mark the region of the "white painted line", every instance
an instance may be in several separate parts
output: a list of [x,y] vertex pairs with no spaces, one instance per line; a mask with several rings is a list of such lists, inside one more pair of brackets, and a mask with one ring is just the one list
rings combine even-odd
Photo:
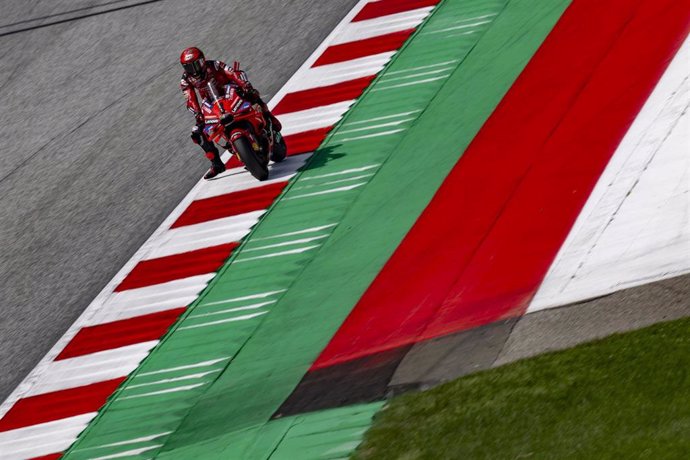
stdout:
[[137,456],[149,451],[162,447],[162,444],[158,445],[154,445],[122,452],[110,455],[95,457],[90,460],[107,460],[116,458],[131,457]]
[[135,388],[157,385],[180,381],[197,379],[205,377],[205,376],[222,372],[222,368],[194,374],[190,374],[183,376],[164,379],[158,380],[156,381],[138,384],[128,384],[125,391]]
[[369,178],[375,175],[375,173],[370,173],[372,174],[366,174],[352,177],[343,179],[336,180],[325,182],[319,185],[325,186],[323,185],[332,185],[350,181],[363,179],[368,178]]
[[345,178],[326,182],[307,185],[292,188],[293,190],[297,190],[312,189],[318,187],[320,187],[358,180],[359,180],[371,177],[375,175],[375,173],[369,173],[371,174],[366,174]]
[[200,307],[204,307],[208,306],[224,304],[249,300],[258,299],[269,297],[273,295],[282,293],[286,291],[285,289],[281,290],[269,291],[263,293],[245,296],[227,299],[219,301],[209,302],[200,304]]
[[372,122],[403,117],[421,112],[423,110],[414,110],[412,111],[404,112],[383,116],[376,117],[368,119],[355,121],[348,121],[341,126],[343,127],[349,127],[353,125],[363,124],[367,124]]
[[209,382],[200,382],[200,383],[182,386],[172,388],[168,389],[139,394],[127,396],[120,396],[119,399],[122,400],[136,399],[146,397],[164,394],[174,393],[184,391],[188,391],[199,387],[204,385]]
[[452,74],[444,74],[444,75],[437,77],[418,80],[411,82],[398,84],[387,86],[378,86],[372,89],[371,92],[380,91],[404,87],[412,86],[416,85],[423,84],[439,80],[444,79],[450,76]]
[[[313,180],[330,177],[345,175],[352,173],[357,173],[369,170],[380,166],[380,164],[373,164],[362,167],[348,169],[336,172],[313,176],[305,177],[301,181]],[[331,224],[332,226],[337,224]]]
[[275,235],[258,238],[253,239],[254,242],[259,241],[281,238],[298,235],[318,232],[322,230],[332,228],[338,224],[330,224],[321,226],[313,227],[302,230]]
[[417,118],[413,117],[411,118],[406,118],[390,122],[383,123],[379,124],[370,125],[365,127],[343,130],[339,130],[333,137],[339,136],[343,134],[350,134],[348,133],[367,131],[374,130],[379,128],[384,127],[396,126],[406,122],[412,121]]
[[155,371],[151,371],[142,373],[138,373],[134,378],[138,378],[146,376],[162,374],[166,373],[175,372],[182,370],[193,369],[198,369],[198,368],[211,366],[218,363],[227,361],[231,359],[231,357],[225,357],[216,359],[204,361],[192,364],[173,367]]
[[217,311],[206,313],[196,314],[188,316],[188,319],[192,319],[219,315],[241,311],[253,310],[269,305],[273,304],[277,302],[277,300],[271,300],[273,301],[262,302],[254,304]]
[[408,128],[402,128],[400,129],[390,130],[382,132],[371,134],[366,135],[347,138],[340,140],[343,142],[358,140],[367,139],[384,136],[390,135],[401,132],[406,130]]
[[173,433],[173,431],[166,431],[168,432],[163,432],[131,439],[124,441],[117,442],[79,449],[75,450],[75,452],[80,452],[111,447],[115,447],[120,446],[140,443],[143,442],[149,442],[159,438]]
[[348,186],[333,188],[327,190],[298,195],[293,196],[285,199],[299,199],[304,198],[324,195],[341,192],[350,191],[361,186],[366,184],[367,182],[360,183]]
[[414,73],[416,74],[419,70],[422,70],[455,64],[459,62],[459,60],[450,60],[428,65],[413,67],[408,68],[395,71],[390,71],[386,72],[386,76],[401,74]]
[[265,246],[253,247],[249,249],[244,249],[243,253],[257,251],[279,247],[289,246],[296,244],[300,244],[317,240],[325,238],[331,235],[330,234],[326,234],[307,238],[304,238],[278,243],[266,245]]
[[442,67],[438,69],[426,71],[427,72],[419,72],[421,73],[388,78],[384,77],[379,80],[380,83],[388,83],[392,81],[397,81],[413,79],[418,78],[422,76],[433,75],[440,73],[448,72],[453,70],[453,66],[446,67]]
[[235,260],[235,263],[241,263],[251,261],[282,256],[286,255],[290,255],[302,253],[307,251],[311,249],[319,247],[321,245],[313,245],[305,247],[291,250],[290,250],[273,253],[264,255],[245,258],[239,259],[239,258]]
[[488,20],[486,21],[481,21],[469,24],[458,25],[432,31],[424,32],[423,35],[428,35],[463,29],[471,28],[475,28],[478,26],[490,23],[493,21]]
[[241,321],[247,320],[269,313],[266,311],[231,318],[204,323],[193,325],[180,327],[176,330],[184,330],[200,328],[207,327],[215,325]]

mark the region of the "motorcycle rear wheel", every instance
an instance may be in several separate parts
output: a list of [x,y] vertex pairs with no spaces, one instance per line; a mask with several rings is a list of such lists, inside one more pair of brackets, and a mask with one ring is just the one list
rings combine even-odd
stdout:
[[275,132],[275,142],[273,147],[273,151],[271,156],[271,160],[276,163],[282,162],[285,158],[287,154],[287,146],[283,137],[279,132]]
[[249,140],[244,137],[240,137],[234,141],[233,144],[242,161],[245,165],[247,169],[254,177],[260,181],[263,181],[267,179],[269,174],[267,164],[259,157],[259,153],[255,152],[252,148]]

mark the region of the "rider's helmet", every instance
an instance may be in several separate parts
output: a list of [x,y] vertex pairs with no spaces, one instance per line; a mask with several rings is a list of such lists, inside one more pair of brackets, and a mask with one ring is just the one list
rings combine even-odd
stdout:
[[203,53],[199,48],[193,47],[189,47],[183,51],[180,57],[180,62],[186,73],[190,76],[197,78],[203,78],[205,71],[205,58]]

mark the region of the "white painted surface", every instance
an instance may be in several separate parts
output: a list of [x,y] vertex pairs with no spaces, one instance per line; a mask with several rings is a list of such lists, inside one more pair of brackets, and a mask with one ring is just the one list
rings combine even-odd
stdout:
[[629,130],[597,184],[530,306],[528,312],[554,307],[599,296],[623,289],[690,272],[690,116],[690,38],[686,40]]

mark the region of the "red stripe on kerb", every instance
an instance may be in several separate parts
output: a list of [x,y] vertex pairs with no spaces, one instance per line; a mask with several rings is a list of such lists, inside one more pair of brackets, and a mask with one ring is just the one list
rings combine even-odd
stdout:
[[47,393],[20,399],[11,408],[0,421],[0,432],[6,431],[53,421],[97,411],[125,378],[119,378],[74,388]]
[[174,223],[171,228],[177,228],[246,213],[265,209],[269,207],[287,184],[285,181],[226,194],[194,201],[189,206]]
[[368,3],[355,17],[351,22],[355,22],[394,14],[430,6],[434,6],[439,3],[440,0],[380,0],[380,1]]
[[29,460],[56,460],[62,457],[63,453],[52,453],[54,454],[50,454],[38,457],[35,457]]
[[414,28],[357,41],[330,46],[324,52],[313,65],[314,67],[324,65],[347,61],[386,52],[398,50],[414,31]]
[[332,85],[292,92],[286,95],[273,110],[273,114],[278,114],[289,113],[318,107],[354,99],[360,96],[364,90],[376,76],[372,75]]
[[115,288],[116,292],[139,288],[208,273],[215,272],[229,256],[239,243],[233,242],[178,254],[139,262],[119,285]]
[[291,135],[285,136],[285,140],[288,147],[288,151],[290,155],[293,155],[315,151],[321,144],[329,132],[333,128],[331,127],[322,128]]
[[185,311],[185,307],[182,307],[140,316],[82,328],[55,359],[58,360],[66,359],[144,342],[159,339],[177,319],[181,313]]
[[238,159],[236,155],[233,154],[230,158],[225,164],[226,168],[230,169],[233,168],[239,167],[243,165],[242,161]]
[[629,0],[576,0],[568,9],[442,185],[436,195],[314,365],[314,369],[400,346],[523,314],[612,154],[690,29],[690,0]]

